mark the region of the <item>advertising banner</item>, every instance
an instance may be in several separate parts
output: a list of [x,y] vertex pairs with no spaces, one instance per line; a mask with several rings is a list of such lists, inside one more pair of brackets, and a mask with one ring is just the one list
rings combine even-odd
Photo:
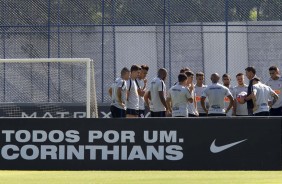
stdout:
[[8,119],[2,118],[0,122],[0,169],[5,170],[277,170],[281,169],[281,142],[281,118],[173,118],[107,119],[74,119],[62,118],[58,119],[30,118]]

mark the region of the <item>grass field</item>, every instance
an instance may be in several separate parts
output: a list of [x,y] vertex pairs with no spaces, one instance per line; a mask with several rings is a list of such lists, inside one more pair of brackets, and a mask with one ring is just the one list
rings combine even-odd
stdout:
[[225,183],[256,184],[266,184],[273,183],[282,184],[282,171],[0,171],[0,183],[11,184],[48,184],[75,184],[79,183],[88,184],[125,184],[129,183],[136,184],[185,184],[189,183],[198,184],[221,184]]

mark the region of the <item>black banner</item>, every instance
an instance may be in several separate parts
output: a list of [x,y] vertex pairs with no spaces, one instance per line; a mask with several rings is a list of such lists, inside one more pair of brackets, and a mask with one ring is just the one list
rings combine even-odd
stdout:
[[52,119],[22,118],[20,119],[0,119],[1,130],[0,141],[0,169],[5,170],[281,170],[280,132],[281,118],[170,118],[156,119],[152,118],[142,119]]
[[[81,103],[26,103],[1,103],[0,106],[0,117],[16,117],[21,118],[19,117],[28,118],[86,118],[86,105]],[[102,104],[98,105],[98,114],[99,118],[111,118],[110,105],[108,105]],[[145,109],[145,118],[150,117],[150,112],[149,114],[148,109]]]
[[[35,118],[86,118],[86,105],[81,103],[27,103],[1,103],[0,106],[0,117],[14,117]],[[111,118],[110,105],[99,105],[98,108],[98,116],[101,118]],[[146,118],[147,116],[148,118],[149,114],[146,110]]]

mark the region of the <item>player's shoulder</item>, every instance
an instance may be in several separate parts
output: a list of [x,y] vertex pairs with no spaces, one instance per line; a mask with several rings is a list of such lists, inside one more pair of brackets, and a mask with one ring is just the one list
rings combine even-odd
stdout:
[[200,87],[198,87],[195,83],[195,88],[203,88],[204,89],[208,87],[209,86],[204,84]]
[[151,84],[155,84],[158,80],[158,78],[156,77],[152,79]]
[[158,77],[156,77],[156,79],[155,77],[153,81],[155,81],[157,83],[161,83],[163,80]]
[[123,79],[119,77],[115,79],[115,82],[119,82],[119,81],[123,80]]
[[229,90],[229,88],[219,83],[217,83],[217,86],[223,89],[228,90]]
[[144,80],[142,79],[136,78],[136,81],[141,82]]
[[235,87],[233,86],[231,86],[227,89],[232,90],[234,90]]
[[115,81],[116,84],[120,84],[124,82],[127,82],[121,78],[116,78]]
[[257,88],[256,89],[264,87],[269,87],[269,86],[260,82],[256,84],[253,84],[253,88]]

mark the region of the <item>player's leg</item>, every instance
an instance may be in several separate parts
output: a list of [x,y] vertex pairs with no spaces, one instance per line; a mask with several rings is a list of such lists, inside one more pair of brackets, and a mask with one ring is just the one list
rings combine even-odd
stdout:
[[111,107],[110,105],[110,109],[112,118],[117,118],[116,107],[112,105]]
[[145,110],[139,110],[138,117],[140,117],[144,118],[145,116]]
[[138,116],[138,111],[134,109],[127,109],[126,112],[126,117],[129,118],[137,118]]

